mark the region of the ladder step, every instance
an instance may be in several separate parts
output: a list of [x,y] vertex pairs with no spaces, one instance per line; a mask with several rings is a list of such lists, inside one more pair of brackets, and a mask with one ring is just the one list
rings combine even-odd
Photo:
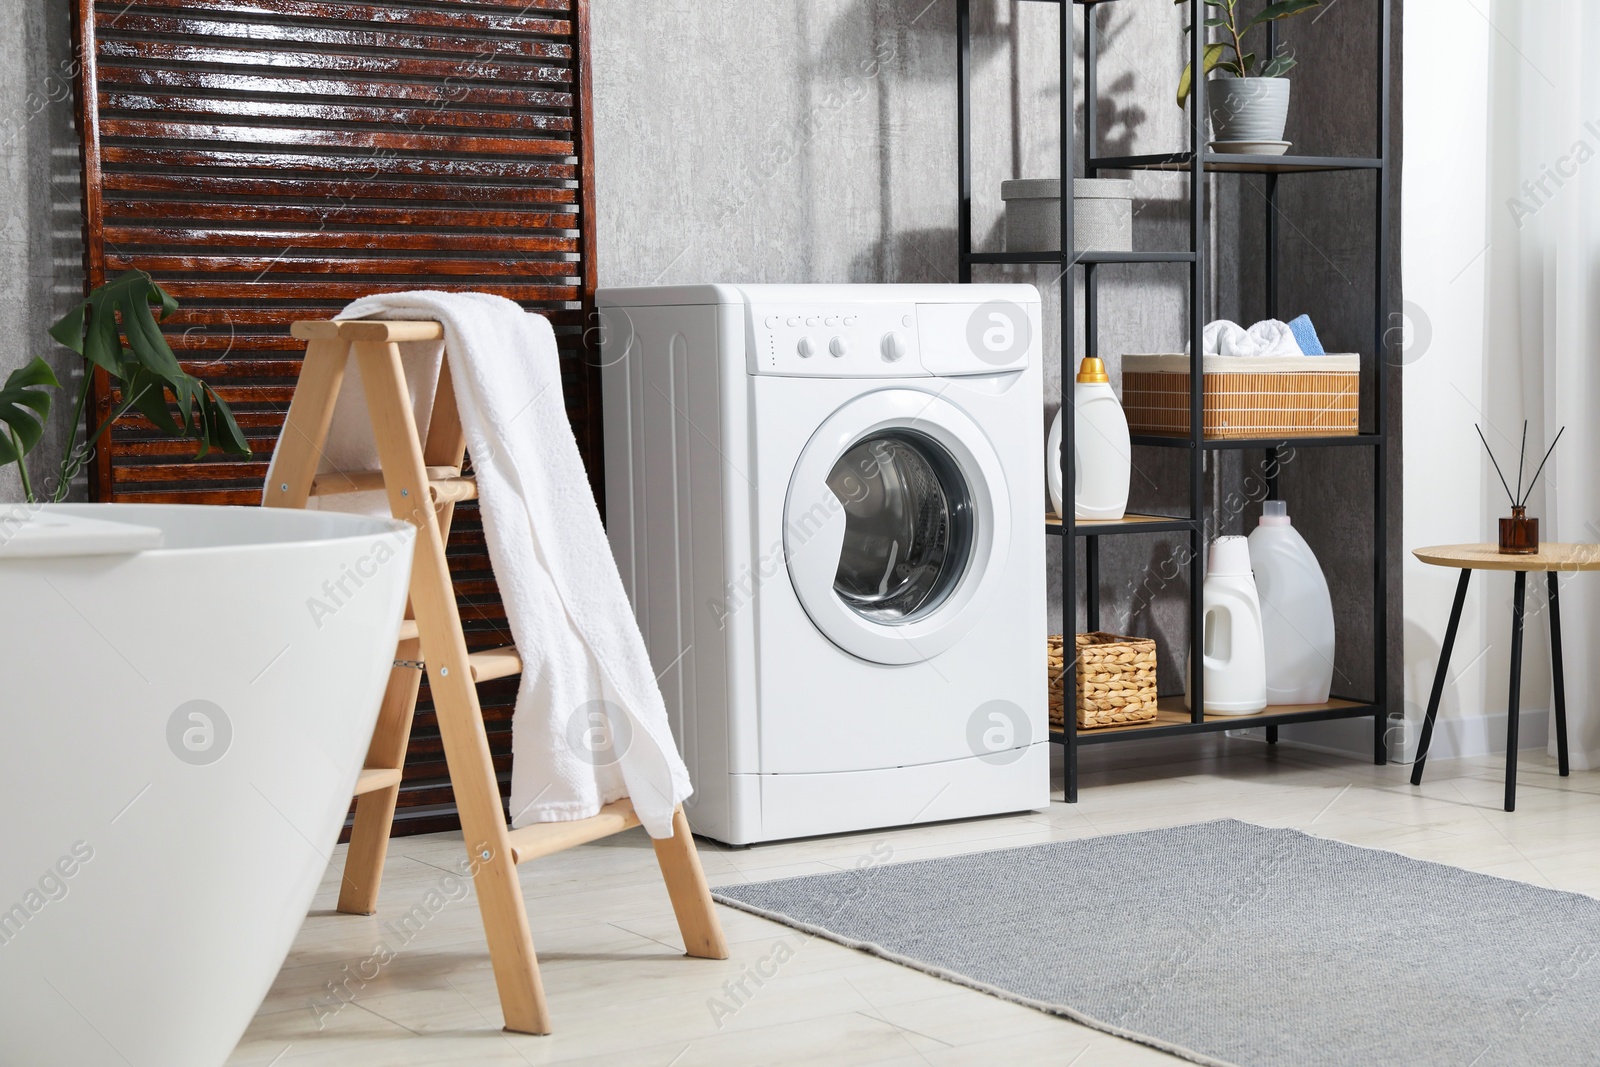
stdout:
[[417,620],[413,619],[403,619],[397,641],[415,640],[419,638],[419,630]]
[[506,647],[469,654],[468,661],[475,682],[483,682],[522,673],[522,660],[514,645]]
[[[382,490],[386,487],[382,470],[358,471],[320,474],[313,480],[310,496],[334,495],[366,491]],[[445,466],[426,467],[431,497],[435,503],[445,503],[476,499],[478,494],[476,479],[470,476],[462,476],[458,468]]]
[[624,798],[603,807],[598,815],[581,820],[539,823],[509,830],[508,837],[514,863],[519,864],[609,836],[640,825],[630,799]]
[[362,770],[353,793],[357,796],[395,786],[401,782],[402,774],[401,770],[388,768],[370,768]]

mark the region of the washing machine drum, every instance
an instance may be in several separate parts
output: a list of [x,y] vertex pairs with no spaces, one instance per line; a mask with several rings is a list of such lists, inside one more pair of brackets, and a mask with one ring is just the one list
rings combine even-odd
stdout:
[[891,389],[860,396],[834,413],[811,438],[796,465],[786,502],[784,547],[795,591],[813,623],[844,651],[873,662],[901,664],[928,660],[958,643],[990,605],[1003,572],[1010,539],[1010,511],[1005,481],[998,457],[973,420],[948,400],[915,390]]

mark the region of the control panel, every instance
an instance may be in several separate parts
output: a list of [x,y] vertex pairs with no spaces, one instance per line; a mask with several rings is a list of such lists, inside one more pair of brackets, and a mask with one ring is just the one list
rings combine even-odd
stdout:
[[837,305],[751,305],[748,322],[748,372],[790,376],[845,377],[907,377],[989,375],[1023,369],[1036,354],[1038,342],[1038,304],[1025,305],[1004,301],[915,303],[865,302]]
[[800,376],[841,377],[903,377],[927,375],[918,358],[917,305],[909,303],[862,303],[841,306],[819,305],[754,306],[750,311],[749,370],[754,373]]

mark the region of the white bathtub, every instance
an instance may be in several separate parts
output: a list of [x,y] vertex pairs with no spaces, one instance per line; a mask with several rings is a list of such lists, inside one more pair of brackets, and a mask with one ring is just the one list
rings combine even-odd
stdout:
[[[216,1067],[226,1059],[266,994],[313,900],[362,765],[391,663],[408,584],[414,531],[402,523],[325,512],[143,505],[65,505],[31,513],[21,525],[0,505],[0,1064]],[[163,548],[54,558],[36,552],[73,544],[99,551],[136,546],[141,536],[37,536],[46,524],[87,517],[160,528]]]

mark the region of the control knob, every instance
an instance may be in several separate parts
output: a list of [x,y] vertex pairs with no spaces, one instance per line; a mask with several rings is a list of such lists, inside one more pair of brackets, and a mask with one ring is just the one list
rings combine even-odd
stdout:
[[904,336],[898,332],[892,331],[883,336],[880,345],[881,358],[886,362],[897,362],[907,354],[909,349],[907,342]]

